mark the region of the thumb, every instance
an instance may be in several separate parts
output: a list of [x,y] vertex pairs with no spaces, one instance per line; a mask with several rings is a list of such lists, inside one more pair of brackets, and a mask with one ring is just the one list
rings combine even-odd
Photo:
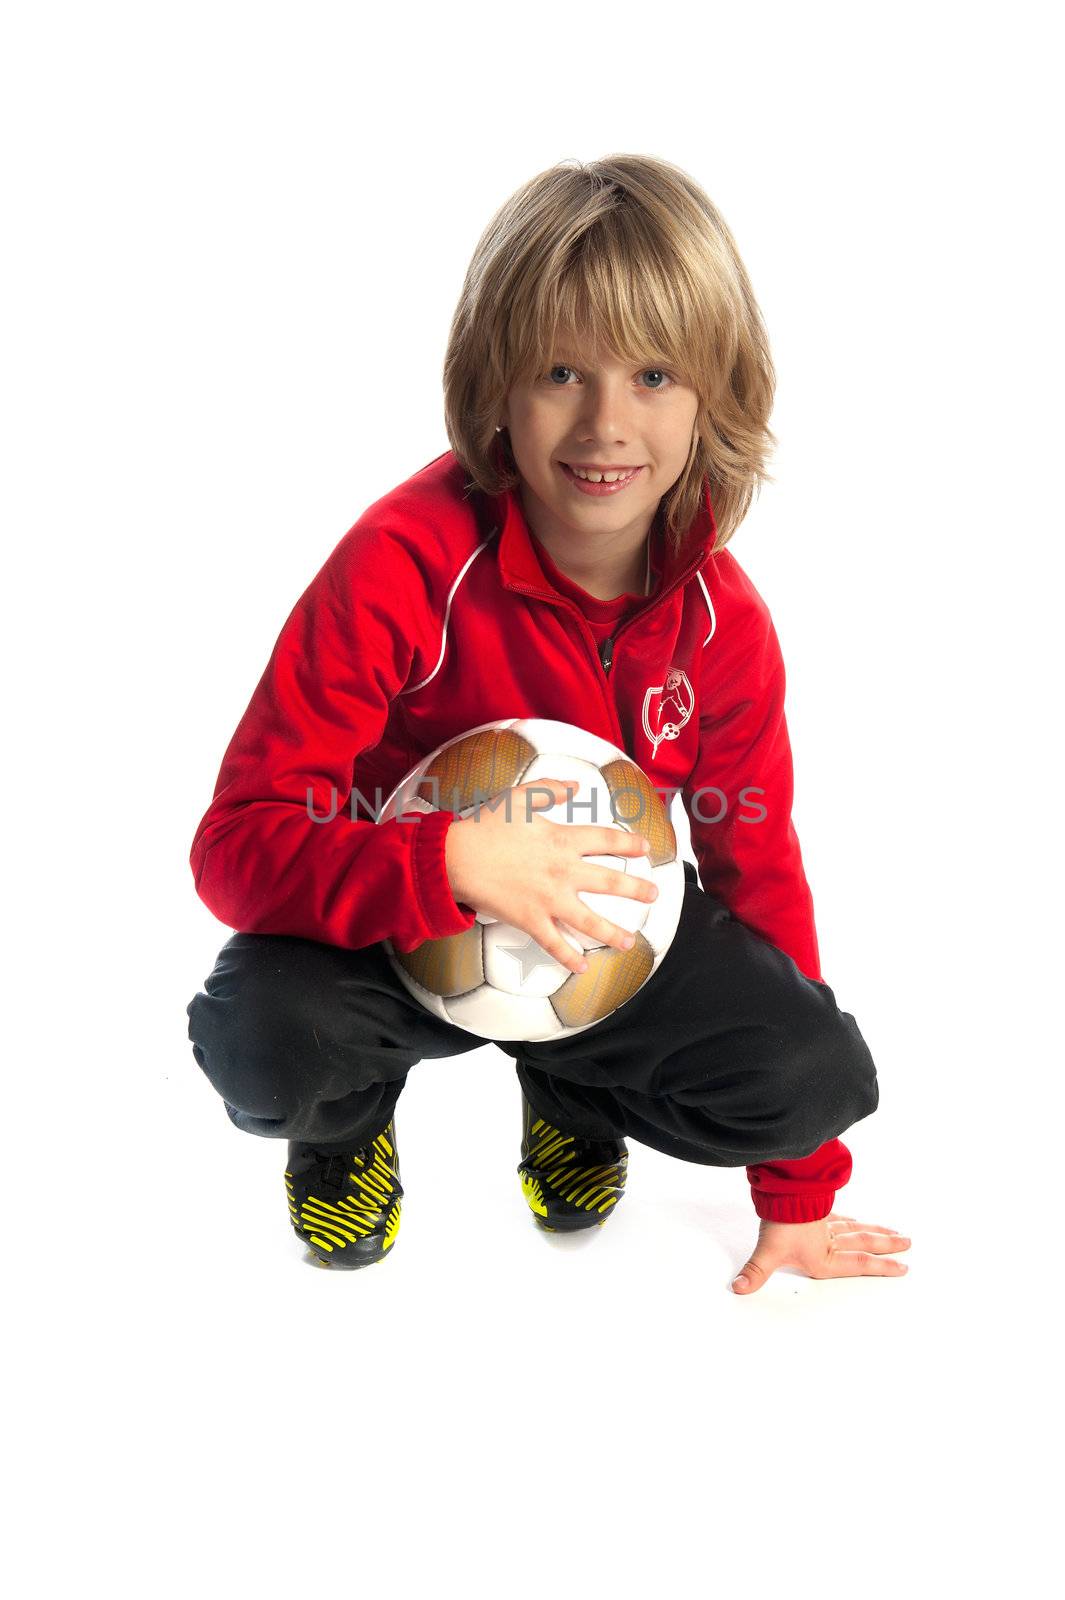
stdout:
[[774,1269],[775,1264],[764,1253],[760,1258],[757,1249],[755,1254],[749,1259],[731,1285],[732,1291],[738,1294],[747,1294],[755,1292],[763,1286]]

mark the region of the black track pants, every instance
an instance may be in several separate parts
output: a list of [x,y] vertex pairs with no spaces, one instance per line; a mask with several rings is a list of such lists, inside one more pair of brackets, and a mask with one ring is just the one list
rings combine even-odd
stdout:
[[[567,1132],[586,1137],[627,1137],[684,1160],[727,1167],[805,1156],[878,1108],[876,1069],[853,1016],[839,1010],[830,987],[805,978],[790,958],[735,920],[724,905],[700,889],[694,867],[687,861],[684,904],[676,938],[657,971],[631,1000],[599,1024],[561,1040],[537,1043],[500,1041],[498,1047],[515,1059],[521,1087],[537,1114]],[[343,1148],[361,1147],[389,1122],[408,1072],[420,1059],[452,1056],[482,1046],[484,1039],[430,1015],[403,987],[380,944],[353,950],[294,937],[235,933],[224,945],[209,978],[187,1007],[194,1058],[222,1097],[232,1122],[249,1133]]]

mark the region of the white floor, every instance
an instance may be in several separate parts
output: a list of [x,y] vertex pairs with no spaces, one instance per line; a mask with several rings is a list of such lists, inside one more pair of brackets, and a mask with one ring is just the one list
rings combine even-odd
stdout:
[[[757,1234],[743,1172],[694,1167],[631,1143],[628,1192],[608,1226],[587,1237],[550,1239],[534,1227],[516,1179],[520,1118],[514,1067],[495,1047],[414,1069],[396,1114],[405,1196],[401,1232],[387,1261],[351,1275],[313,1266],[289,1227],[283,1180],[285,1144],[239,1134],[180,1040],[161,1067],[146,1063],[137,1117],[155,1121],[156,1139],[93,1140],[42,1159],[41,1180],[63,1196],[64,1251],[29,1227],[22,1363],[39,1425],[19,1466],[64,1506],[61,1526],[39,1529],[33,1560],[57,1584],[87,1570],[107,1571],[111,1594],[140,1595],[156,1572],[160,1593],[316,1594],[322,1571],[389,1593],[435,1593],[447,1580],[463,1595],[562,1590],[607,1578],[611,1592],[701,1594],[725,1577],[760,1588],[810,1583],[830,1566],[842,1592],[893,1595],[922,1548],[920,1593],[979,1577],[985,1594],[1022,1579],[1033,1554],[1001,1537],[1002,1526],[1051,1509],[1026,1452],[1038,1352],[1047,1348],[1027,1289],[1008,1285],[1009,1257],[974,1238],[971,1207],[950,1205],[931,1150],[892,1157],[894,1136],[909,1113],[897,1086],[847,1138],[857,1169],[841,1209],[914,1236],[906,1278],[816,1282],[782,1270],[755,1296],[739,1299],[727,1287]],[[1020,1334],[1034,1359],[1002,1378],[997,1347]],[[949,1157],[960,1184],[967,1174],[956,1148]],[[968,1529],[963,1549],[944,1528]]]
[[[5,557],[3,1189],[6,1215],[2,1577],[16,1600],[498,1600],[1041,1600],[1060,1591],[1062,1125],[1061,476],[1060,56],[1049,5],[256,6],[13,6],[4,44],[5,210]],[[391,1258],[356,1275],[309,1265],[288,1224],[282,1145],[239,1134],[190,1054],[183,1010],[227,934],[195,896],[187,855],[231,737],[292,605],[356,517],[447,446],[439,385],[448,328],[475,241],[505,198],[549,164],[629,151],[672,160],[706,190],[733,230],[766,322],[778,380],[769,473],[730,549],[770,608],[786,664],[798,827],[829,981],[868,1039],[882,1084],[879,1111],[844,1135],[856,1168],[840,1209],[912,1235],[906,1277],[816,1281],[783,1271],[749,1298],[728,1291],[758,1232],[743,1172],[684,1165],[632,1144],[627,1197],[596,1238],[552,1239],[537,1231],[518,1188],[519,1095],[511,1061],[497,1049],[416,1067],[396,1113],[406,1204]]]

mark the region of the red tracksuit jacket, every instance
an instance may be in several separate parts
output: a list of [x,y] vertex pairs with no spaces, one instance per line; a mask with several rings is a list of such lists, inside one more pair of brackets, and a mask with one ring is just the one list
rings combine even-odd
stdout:
[[[775,630],[765,603],[727,548],[710,555],[716,531],[709,493],[679,558],[666,546],[656,517],[651,543],[658,583],[601,647],[571,585],[553,586],[530,533],[517,490],[495,497],[465,490],[465,471],[448,450],[370,506],[337,545],[290,614],[223,759],[212,802],[197,828],[190,857],[198,895],[221,921],[236,931],[297,936],[357,949],[389,937],[400,951],[471,927],[474,912],[456,903],[447,880],[444,849],[451,810],[377,824],[372,814],[411,768],[435,748],[470,727],[515,716],[572,722],[626,750],[667,801],[678,791],[688,816],[701,884],[746,925],[792,957],[804,975],[821,980],[812,902],[791,817],[794,774],[784,711],[785,671]],[[807,1157],[746,1168],[758,1216],[797,1223],[826,1216],[852,1169],[848,1149],[835,1138]],[[318,818],[336,810],[335,824],[308,815],[308,790]]]

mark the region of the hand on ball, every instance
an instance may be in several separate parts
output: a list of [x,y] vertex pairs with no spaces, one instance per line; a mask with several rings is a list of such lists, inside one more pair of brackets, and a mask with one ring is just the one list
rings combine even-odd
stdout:
[[557,961],[575,974],[585,969],[583,954],[559,931],[559,920],[593,941],[628,950],[634,941],[629,933],[593,910],[579,896],[579,891],[617,895],[651,903],[658,895],[654,883],[585,858],[598,855],[642,857],[650,849],[646,838],[617,827],[556,823],[535,813],[563,803],[577,783],[541,779],[535,783],[515,786],[479,806],[476,812],[453,823],[446,833],[445,856],[449,883],[454,899],[528,933]]

